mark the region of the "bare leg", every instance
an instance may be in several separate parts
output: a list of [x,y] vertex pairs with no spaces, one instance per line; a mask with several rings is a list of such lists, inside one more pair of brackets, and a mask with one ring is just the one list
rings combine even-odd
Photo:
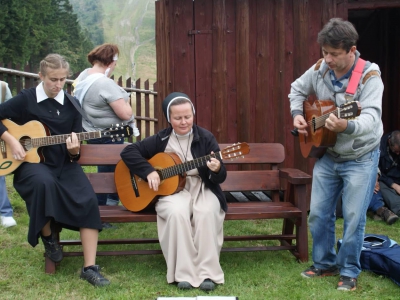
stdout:
[[98,230],[96,229],[84,228],[80,228],[80,234],[82,243],[84,258],[84,267],[89,267],[87,266],[95,265],[98,239]]

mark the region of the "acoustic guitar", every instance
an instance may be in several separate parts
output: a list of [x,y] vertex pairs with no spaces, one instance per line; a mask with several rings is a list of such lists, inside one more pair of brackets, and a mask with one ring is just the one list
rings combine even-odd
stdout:
[[161,181],[157,192],[149,188],[147,181],[134,174],[132,175],[125,163],[121,160],[117,163],[115,171],[115,182],[119,198],[126,209],[134,212],[138,212],[144,209],[157,200],[159,196],[171,195],[180,191],[185,187],[186,179],[186,172],[193,169],[206,165],[207,161],[212,157],[223,159],[232,159],[240,158],[249,153],[250,149],[248,143],[238,143],[227,147],[221,151],[206,156],[182,163],[177,154],[173,153],[159,153],[152,157],[148,162],[155,168],[159,175]]
[[312,104],[308,101],[305,101],[303,107],[305,119],[308,125],[306,129],[309,135],[299,134],[300,147],[303,157],[316,158],[322,157],[328,148],[334,146],[336,142],[337,133],[329,130],[325,127],[325,121],[332,112],[338,119],[352,119],[360,115],[361,109],[360,103],[356,101],[349,102],[337,107],[333,101],[329,100],[315,100]]
[[[1,153],[0,158],[0,177],[11,173],[19,167],[23,162],[38,163],[44,159],[43,155],[39,153],[38,148],[51,145],[66,143],[66,139],[72,134],[55,135],[51,136],[47,127],[38,121],[32,121],[28,122],[23,125],[19,125],[12,121],[7,119],[0,121],[8,128],[8,132],[20,142],[26,153],[25,159],[23,161],[14,159],[10,148],[6,143],[6,142],[0,139],[0,149]],[[107,129],[103,131],[99,131],[76,133],[79,141],[105,137],[117,139],[132,136],[132,128],[128,125],[123,125],[119,127]]]

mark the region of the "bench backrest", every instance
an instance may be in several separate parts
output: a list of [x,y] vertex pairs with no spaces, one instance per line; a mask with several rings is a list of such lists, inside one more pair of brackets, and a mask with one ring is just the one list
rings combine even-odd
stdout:
[[[273,197],[275,202],[279,200],[276,192],[282,189],[282,185],[279,178],[278,165],[284,161],[285,157],[284,146],[278,143],[249,143],[250,148],[250,152],[242,158],[238,158],[233,160],[223,160],[228,169],[228,176],[225,182],[221,185],[223,190],[233,192],[238,191],[260,191],[262,190],[275,191]],[[120,153],[127,144],[111,145],[88,145],[86,144],[81,146],[81,157],[78,162],[83,166],[110,165],[115,165],[120,159]],[[87,173],[87,175],[97,193],[111,193],[116,192],[113,173]],[[260,170],[238,170],[242,166],[249,166],[260,165]],[[231,144],[220,144],[221,151]]]

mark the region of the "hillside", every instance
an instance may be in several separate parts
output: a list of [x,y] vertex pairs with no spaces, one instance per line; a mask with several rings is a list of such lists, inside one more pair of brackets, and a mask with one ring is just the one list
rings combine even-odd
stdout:
[[[134,80],[141,78],[143,82],[148,79],[152,85],[156,80],[156,62],[155,39],[155,0],[98,0],[92,3],[86,0],[70,0],[81,24],[87,31],[95,46],[104,42],[114,43],[118,45],[120,52],[119,59],[114,74],[115,78],[122,76],[124,80],[130,77]],[[103,34],[104,40],[98,36]],[[87,7],[89,2],[92,7]]]

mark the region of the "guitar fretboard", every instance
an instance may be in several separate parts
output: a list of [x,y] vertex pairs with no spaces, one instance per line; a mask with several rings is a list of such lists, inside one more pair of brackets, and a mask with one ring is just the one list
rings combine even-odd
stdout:
[[325,122],[328,118],[331,113],[338,117],[338,109],[336,109],[336,110],[320,116],[312,119],[312,120],[308,122],[314,129],[315,130],[324,126],[325,126]]
[[216,158],[217,154],[221,158],[222,158],[220,154],[222,152],[217,152],[213,154],[212,154],[199,158],[180,164],[172,166],[166,168],[161,170],[159,176],[160,174],[161,180],[162,180],[181,174],[193,169],[206,165],[207,161],[209,161],[212,157]]
[[[72,135],[70,134],[64,134],[62,135],[48,136],[44,137],[36,138],[31,138],[32,146],[37,148],[39,147],[51,145],[60,144],[66,143],[66,139],[70,137]],[[79,141],[82,141],[101,137],[101,131],[95,131],[91,132],[88,132],[76,133],[77,136]]]

